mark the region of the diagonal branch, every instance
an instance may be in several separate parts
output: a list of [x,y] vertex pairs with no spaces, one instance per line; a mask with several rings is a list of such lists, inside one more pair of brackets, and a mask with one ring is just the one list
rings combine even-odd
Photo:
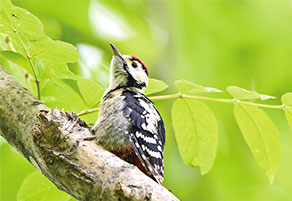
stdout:
[[95,143],[94,138],[86,124],[75,114],[48,108],[36,99],[28,90],[24,88],[0,65],[0,134],[27,159],[36,167],[60,189],[68,193],[79,200],[175,200],[179,200],[165,188],[161,186],[145,175],[136,167],[124,161],[107,151],[103,149]]

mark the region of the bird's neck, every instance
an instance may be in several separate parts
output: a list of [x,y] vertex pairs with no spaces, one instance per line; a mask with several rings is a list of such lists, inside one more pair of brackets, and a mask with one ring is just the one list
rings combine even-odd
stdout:
[[122,89],[132,91],[136,93],[144,94],[144,92],[146,88],[147,87],[139,88],[129,85],[125,84],[116,85],[112,85],[112,83],[106,90],[104,94],[102,99],[104,100],[105,99],[109,97],[111,93],[112,93],[118,90]]

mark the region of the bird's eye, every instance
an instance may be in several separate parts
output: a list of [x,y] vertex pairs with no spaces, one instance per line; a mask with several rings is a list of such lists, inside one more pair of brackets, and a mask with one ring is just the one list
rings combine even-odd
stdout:
[[136,68],[138,66],[136,62],[132,62],[131,66],[132,64],[132,67]]

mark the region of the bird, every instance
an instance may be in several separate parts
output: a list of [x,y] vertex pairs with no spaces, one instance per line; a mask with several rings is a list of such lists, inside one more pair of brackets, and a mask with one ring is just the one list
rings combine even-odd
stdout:
[[98,117],[93,129],[97,142],[104,148],[127,162],[136,166],[145,174],[162,186],[164,176],[163,151],[165,143],[165,126],[160,114],[151,100],[145,96],[144,92],[148,85],[148,69],[141,59],[132,55],[122,55],[114,45],[110,43],[113,53],[110,68],[109,86],[101,99],[99,113]]

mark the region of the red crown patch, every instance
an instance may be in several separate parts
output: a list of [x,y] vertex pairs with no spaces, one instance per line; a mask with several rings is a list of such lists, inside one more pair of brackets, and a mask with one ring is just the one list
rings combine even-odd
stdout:
[[137,57],[133,55],[130,56],[134,57],[132,58],[142,64],[143,68],[144,67],[148,74],[148,69],[141,59],[140,59]]

